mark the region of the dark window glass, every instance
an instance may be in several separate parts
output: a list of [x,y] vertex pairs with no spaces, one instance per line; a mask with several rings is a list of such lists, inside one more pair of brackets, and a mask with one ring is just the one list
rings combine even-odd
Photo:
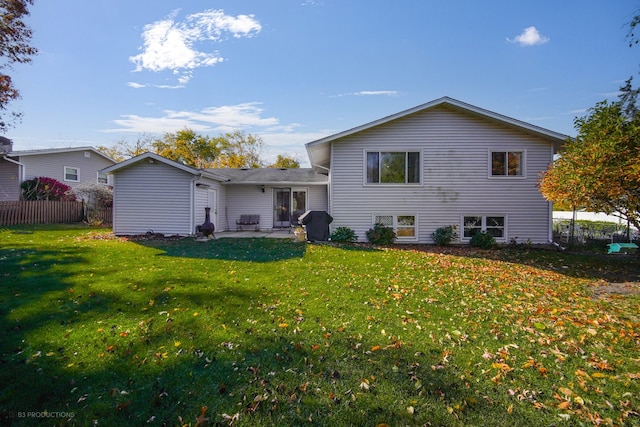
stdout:
[[367,152],[367,183],[379,183],[380,181],[379,156],[379,152]]

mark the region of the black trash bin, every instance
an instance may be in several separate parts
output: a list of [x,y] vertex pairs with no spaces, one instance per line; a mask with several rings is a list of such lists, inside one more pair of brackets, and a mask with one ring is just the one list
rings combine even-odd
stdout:
[[329,225],[334,219],[325,211],[312,211],[310,210],[299,216],[299,223],[305,226],[307,238],[308,241],[328,241],[330,236]]

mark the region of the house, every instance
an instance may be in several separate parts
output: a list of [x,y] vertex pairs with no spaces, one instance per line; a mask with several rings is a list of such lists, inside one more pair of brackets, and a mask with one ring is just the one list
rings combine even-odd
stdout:
[[485,231],[493,235],[497,242],[528,241],[535,244],[546,243],[552,240],[552,205],[543,198],[537,187],[539,175],[552,162],[554,154],[566,140],[567,136],[446,97],[310,143],[305,145],[313,168],[329,171],[329,213],[334,217],[332,227],[346,226],[352,228],[363,242],[367,231],[377,222],[394,228],[398,242],[415,243],[432,243],[431,233],[442,226],[456,225],[462,243],[469,242],[474,233]]
[[430,235],[439,227],[457,225],[461,243],[468,243],[474,233],[485,231],[492,234],[498,242],[523,241],[546,243],[552,239],[552,206],[542,196],[537,187],[539,173],[545,170],[567,136],[449,98],[444,97],[408,110],[305,144],[312,168],[292,169],[195,169],[149,153],[106,168],[101,172],[114,175],[114,234],[139,234],[152,230],[157,233],[190,235],[204,222],[205,207],[210,207],[217,231],[234,229],[241,215],[260,215],[260,229],[287,228],[300,213],[309,210],[327,211],[333,218],[332,229],[342,226],[353,229],[361,242],[366,240],[366,233],[376,222],[394,228],[399,243],[434,243]]
[[39,177],[47,177],[55,179],[73,188],[82,183],[89,182],[94,182],[106,184],[111,184],[107,175],[103,174],[101,170],[116,163],[115,161],[92,147],[84,147],[15,151],[12,151],[11,141],[4,137],[0,141],[0,200],[20,200],[20,185],[23,181]]
[[146,153],[107,168],[101,172],[113,175],[114,191],[113,203],[114,209],[113,230],[116,235],[128,235],[143,234],[150,231],[170,235],[190,235],[195,233],[197,226],[203,224],[205,219],[205,207],[211,207],[211,220],[218,231],[236,229],[236,223],[242,215],[260,215],[259,228],[265,230],[288,228],[299,214],[308,210],[327,210],[327,176],[314,172],[311,168],[289,169],[262,168],[258,169],[196,169],[151,153]]

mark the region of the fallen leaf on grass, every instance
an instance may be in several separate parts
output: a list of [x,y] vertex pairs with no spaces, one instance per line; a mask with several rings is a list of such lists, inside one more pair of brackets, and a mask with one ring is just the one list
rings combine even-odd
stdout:
[[132,402],[131,400],[128,400],[117,405],[116,408],[117,411],[121,411],[125,410],[129,407]]
[[513,370],[508,364],[500,362],[495,362],[491,364],[494,369],[498,369],[504,373],[505,373],[509,372]]
[[559,387],[558,390],[561,393],[566,396],[571,396],[575,393],[570,389],[565,387]]
[[199,416],[196,418],[196,422],[195,426],[201,426],[205,424],[209,419],[210,418],[205,417],[206,412],[208,411],[208,407],[206,406],[202,406],[200,412]]

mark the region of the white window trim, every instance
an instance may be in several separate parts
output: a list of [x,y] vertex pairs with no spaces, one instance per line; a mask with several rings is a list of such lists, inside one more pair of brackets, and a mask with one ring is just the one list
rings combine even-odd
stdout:
[[[388,148],[363,149],[363,186],[369,186],[378,187],[382,186],[389,187],[407,187],[409,186],[414,187],[423,185],[424,161],[424,153],[423,149],[396,147]],[[367,153],[373,153],[375,152],[379,153],[386,152],[405,152],[403,153],[412,152],[419,153],[420,158],[419,163],[420,168],[419,175],[419,182],[415,183],[367,183]]]
[[395,212],[393,213],[385,212],[381,213],[373,213],[371,218],[372,226],[376,224],[376,217],[383,216],[391,216],[393,219],[393,223],[392,228],[397,235],[398,220],[398,216],[410,216],[414,217],[414,228],[415,232],[414,236],[397,236],[396,239],[397,242],[414,242],[418,241],[418,231],[419,219],[418,214],[414,213],[399,213]]
[[[504,180],[522,180],[527,178],[527,153],[526,149],[495,148],[489,148],[487,152],[487,173],[489,179]],[[492,153],[495,152],[504,152],[502,153],[517,152],[522,153],[522,175],[492,175]]]
[[504,217],[503,237],[499,238],[495,238],[496,242],[502,243],[507,241],[508,231],[508,214],[482,214],[474,213],[472,214],[462,214],[460,218],[460,234],[459,232],[461,242],[470,242],[471,237],[464,237],[464,230],[465,226],[464,219],[466,217],[482,217],[481,231],[486,231],[486,217]]
[[96,183],[103,185],[109,185],[109,175],[107,174],[101,174],[104,175],[106,178],[106,182],[102,183],[101,183],[99,179],[100,179],[100,175],[101,175],[99,171],[97,171],[96,174]]
[[[80,182],[80,169],[76,167],[66,166],[64,166],[63,173],[64,181],[69,182]],[[68,179],[67,178],[67,169],[74,169],[76,172],[77,178],[76,180]]]

